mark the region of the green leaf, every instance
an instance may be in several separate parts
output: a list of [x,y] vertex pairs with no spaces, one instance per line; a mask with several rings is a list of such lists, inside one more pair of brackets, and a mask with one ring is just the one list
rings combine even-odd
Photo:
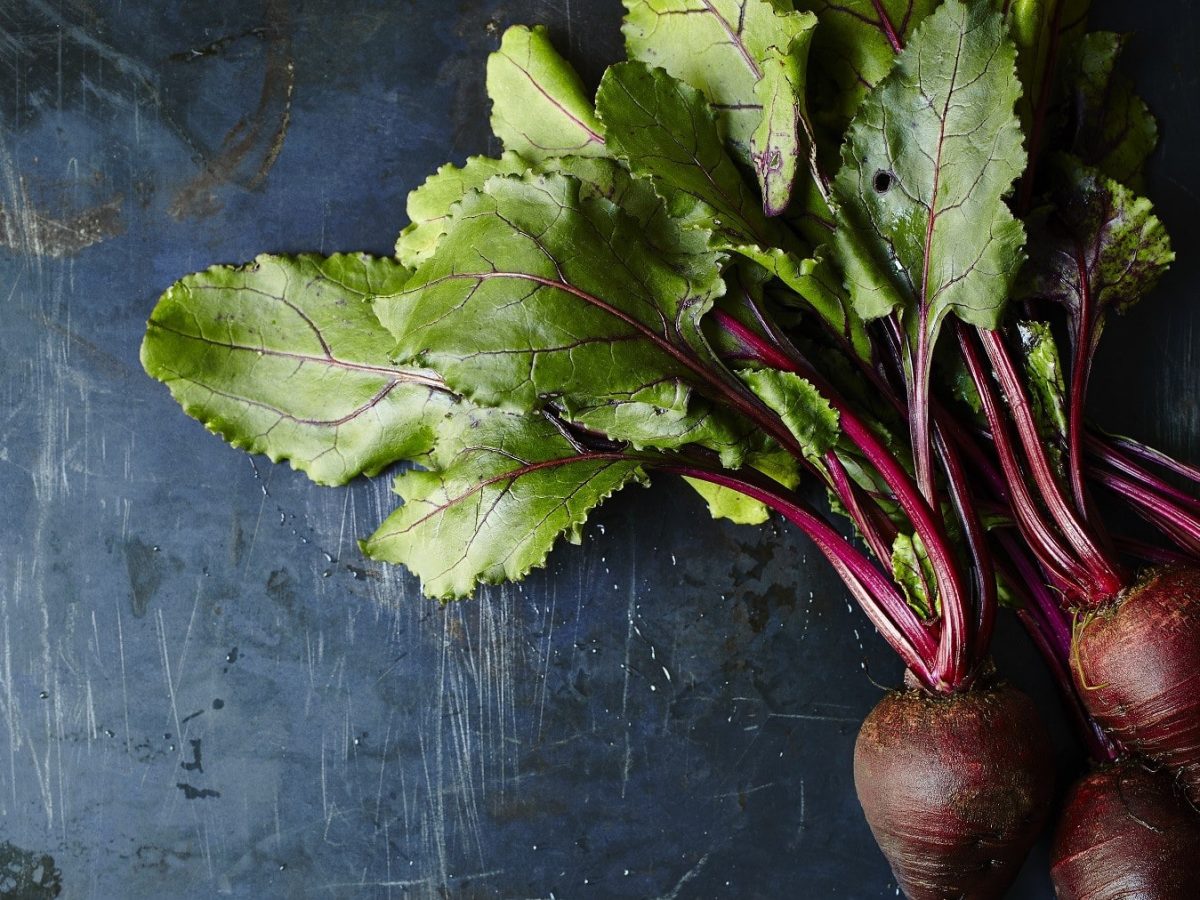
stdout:
[[462,169],[447,163],[408,196],[406,209],[411,222],[402,232],[396,244],[396,255],[404,265],[414,268],[423,260],[432,255],[445,230],[453,204],[459,202],[469,191],[480,189],[489,177],[499,174],[520,174],[527,170],[529,164],[516,153],[507,152],[497,159],[478,156],[469,158]]
[[814,107],[834,130],[840,134],[865,97],[891,70],[896,56],[908,42],[913,30],[938,6],[938,0],[796,0],[796,8],[813,11],[819,19],[818,36],[814,44],[808,82],[814,87]]
[[[685,274],[656,256],[638,223],[603,198],[580,199],[580,181],[563,175],[494,178],[458,206],[437,254],[420,267],[402,293],[379,304],[375,310],[397,340],[399,359],[439,371],[454,391],[479,404],[526,412],[552,405],[567,418],[600,428],[613,439],[673,447],[697,432],[696,412],[689,402],[696,388],[711,388],[720,368],[699,331],[700,319],[724,289],[715,254],[709,254],[707,266]],[[701,433],[721,432],[716,425],[705,425]]]
[[1062,59],[1074,55],[1087,27],[1087,13],[1092,0],[1013,0],[1002,5],[1008,9],[1008,33],[1016,47],[1016,69],[1025,88],[1015,106],[1026,134],[1032,132],[1034,118],[1038,104],[1044,101],[1048,109],[1062,94],[1063,79],[1055,76],[1062,70]]
[[493,102],[492,129],[506,147],[533,162],[559,155],[607,156],[603,131],[581,80],[572,67],[555,51],[543,26],[512,26],[505,32],[499,50],[489,56],[487,67],[487,92]]
[[1144,164],[1158,142],[1157,123],[1143,100],[1133,92],[1131,81],[1116,69],[1116,64],[1128,41],[1128,36],[1105,32],[1095,32],[1084,36],[1076,58],[1077,73],[1072,94],[1075,104],[1073,115],[1075,130],[1071,150],[1084,161],[1136,191],[1144,190]]
[[521,579],[533,568],[542,566],[554,544],[561,538],[578,544],[587,514],[614,492],[632,481],[646,482],[642,463],[619,452],[601,453],[580,449],[545,418],[464,406],[441,427],[430,471],[409,471],[396,478],[395,489],[405,502],[360,546],[372,558],[404,565],[420,577],[424,593],[443,600],[470,594],[477,584]]
[[777,413],[810,458],[817,459],[836,446],[840,433],[838,414],[810,382],[793,373],[768,369],[741,371],[739,376],[759,398]]
[[800,257],[794,244],[776,222],[768,220],[720,139],[712,112],[702,94],[660,69],[650,70],[642,63],[624,63],[609,67],[597,96],[597,107],[608,130],[610,149],[636,173],[653,180],[662,195],[671,197],[675,214],[685,214],[685,224],[710,232],[713,248],[728,250],[755,261],[800,294],[839,332],[851,335],[857,345],[865,347],[860,322],[819,260]]
[[[771,514],[766,505],[735,490],[700,480],[684,477],[685,481],[705,500],[712,518],[729,520],[736,524],[757,525],[766,522]],[[788,488],[794,488],[800,483],[800,474],[796,460],[776,444],[771,443],[764,449],[752,452],[747,456],[746,465],[763,473]]]
[[910,607],[923,619],[930,619],[940,611],[940,604],[936,589],[936,576],[925,547],[919,535],[911,535],[901,532],[894,540],[892,557],[893,579],[901,588]]
[[433,372],[395,366],[388,357],[394,341],[372,314],[371,300],[397,294],[410,276],[408,270],[391,260],[354,255],[280,257],[264,255],[245,267],[214,267],[183,279],[167,289],[151,315],[140,354],[147,373],[164,382],[185,411],[235,446],[279,461],[285,458],[319,484],[340,484],[359,474],[374,474],[394,461],[417,458],[431,449],[434,428],[454,402]]
[[770,511],[764,504],[732,489],[705,481],[685,477],[684,481],[692,487],[704,500],[713,519],[726,519],[738,525],[759,525],[765,523],[770,518]]
[[751,157],[761,190],[764,210],[768,216],[780,215],[788,208],[805,160],[817,178],[816,144],[808,117],[806,94],[806,68],[812,33],[811,27],[784,48],[771,47],[761,61],[762,76],[755,87],[755,96],[762,107],[762,118],[751,139]]
[[539,174],[557,173],[572,176],[580,181],[580,197],[585,200],[600,197],[618,206],[636,220],[642,228],[647,243],[663,258],[682,270],[689,271],[696,265],[700,275],[710,267],[713,259],[707,233],[701,229],[684,227],[684,223],[670,215],[670,205],[656,192],[650,179],[636,176],[616,160],[609,158],[567,156],[549,158],[532,169]]
[[781,244],[781,234],[764,216],[758,201],[721,139],[714,115],[702,93],[660,69],[652,69],[640,62],[623,62],[608,68],[597,94],[597,110],[608,132],[609,150],[637,174],[652,178],[663,186],[662,194],[671,197],[675,214],[694,214],[697,199],[710,208],[708,214],[701,211],[698,226],[711,224],[721,230],[730,245],[755,244],[765,248]]
[[775,248],[769,251],[757,253],[746,252],[747,257],[755,260],[802,298],[805,307],[820,316],[828,326],[864,359],[871,358],[872,350],[863,320],[854,308],[839,280],[839,273],[825,257],[825,248],[820,248],[812,258],[801,259],[787,251]]
[[919,27],[894,69],[863,103],[850,129],[835,187],[841,222],[835,242],[856,309],[865,319],[881,316],[900,306],[927,349],[932,347],[942,321],[949,313],[982,328],[996,328],[1022,259],[1023,230],[1002,200],[1026,162],[1013,105],[1019,93],[1012,45],[1005,37],[1002,19],[983,4],[968,5],[950,0]]
[[763,101],[755,89],[767,70],[765,62],[772,48],[785,54],[798,38],[797,50],[805,52],[816,22],[813,16],[795,13],[784,0],[624,0],[627,11],[622,29],[629,59],[665,69],[669,74],[701,91],[716,109],[721,130],[739,160],[750,165],[752,137],[763,116]]
[[1175,257],[1165,228],[1153,213],[1151,203],[1118,182],[1068,156],[1059,158],[1052,196],[1056,204],[1055,211],[1035,233],[1030,245],[1034,251],[1023,278],[1022,295],[1062,305],[1071,319],[1075,352],[1093,353],[1110,311],[1124,313],[1155,286]]
[[1026,381],[1029,387],[1036,420],[1045,445],[1056,450],[1065,438],[1068,426],[1065,400],[1066,386],[1056,342],[1049,324],[1041,321],[1023,321],[1017,323],[1016,328],[1021,344]]
[[1012,0],[1001,5],[1006,8],[1010,35],[1017,49],[1017,68],[1024,90],[1017,103],[1017,110],[1025,133],[1031,136],[1039,105],[1043,110],[1043,116],[1060,97],[1064,79],[1056,76],[1055,68],[1061,66],[1061,60],[1073,55],[1086,29],[1090,0]]

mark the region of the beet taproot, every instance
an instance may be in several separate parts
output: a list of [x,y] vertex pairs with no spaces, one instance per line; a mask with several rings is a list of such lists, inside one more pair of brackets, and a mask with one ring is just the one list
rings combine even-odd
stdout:
[[1014,688],[1002,683],[942,696],[916,688],[888,693],[866,718],[857,737],[854,759],[855,786],[866,818],[903,891],[912,900],[943,900],[948,897],[981,900],[1001,897],[1015,877],[1048,812],[1053,792],[1050,740],[1030,698]]
[[1136,761],[1125,761],[1096,770],[1076,784],[1068,795],[1052,846],[1051,874],[1058,900],[1188,900],[1196,897],[1200,880],[1195,869],[1200,859],[1200,818],[1176,789],[1169,772],[1153,771]]
[[1128,749],[1175,771],[1193,804],[1200,804],[1200,569],[1187,565],[1155,570],[1111,604],[1081,616],[1076,625],[1072,653],[1072,672],[1084,704],[1101,727]]

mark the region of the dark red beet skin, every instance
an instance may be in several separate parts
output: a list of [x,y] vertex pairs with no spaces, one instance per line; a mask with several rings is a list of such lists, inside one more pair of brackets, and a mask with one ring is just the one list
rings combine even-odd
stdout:
[[1096,771],[1075,785],[1069,795],[1053,842],[1051,874],[1057,897],[1061,900],[1192,900],[1200,895],[1200,819],[1176,790],[1168,772],[1152,772],[1135,762],[1125,762]]
[[1081,617],[1075,631],[1072,670],[1081,697],[1096,722],[1130,750],[1143,755],[1176,772],[1193,803],[1200,804],[1200,568],[1176,567],[1157,570],[1113,604]]
[[913,900],[1000,898],[1011,883],[1045,819],[1053,793],[1050,741],[1030,698],[1013,688],[1002,684],[938,698],[918,688],[889,693],[867,716],[857,738],[854,761],[855,784],[866,818],[904,893]]

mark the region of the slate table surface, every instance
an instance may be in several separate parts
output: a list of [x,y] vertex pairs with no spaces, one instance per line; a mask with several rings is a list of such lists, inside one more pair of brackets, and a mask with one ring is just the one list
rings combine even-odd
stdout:
[[[243,262],[259,251],[389,250],[409,191],[442,162],[498,149],[489,135],[482,67],[507,24],[543,22],[591,85],[620,51],[618,0],[394,0],[390,2],[3,0],[0,12],[0,896],[25,898],[378,897],[519,898],[887,898],[897,891],[854,800],[850,754],[858,723],[901,669],[809,545],[788,529],[715,524],[686,489],[666,483],[616,496],[591,519],[583,548],[563,547],[523,586],[482,590],[476,600],[443,608],[422,600],[408,574],[362,560],[354,544],[393,506],[386,477],[335,490],[229,448],[183,414],[137,362],[144,322],[159,292],[181,275],[217,262]],[[1103,26],[1140,31],[1130,55],[1141,91],[1165,123],[1150,190],[1182,253],[1153,299],[1109,331],[1096,380],[1093,411],[1104,425],[1136,433],[1194,461],[1200,458],[1196,213],[1200,212],[1198,15],[1193,3],[1123,4],[1106,0],[1094,17]],[[995,650],[1001,668],[1060,722],[1055,699],[1023,637],[1006,618]],[[1033,855],[1011,897],[1050,898],[1044,843]],[[1077,771],[1079,753],[1061,723],[1054,726],[1063,777]]]

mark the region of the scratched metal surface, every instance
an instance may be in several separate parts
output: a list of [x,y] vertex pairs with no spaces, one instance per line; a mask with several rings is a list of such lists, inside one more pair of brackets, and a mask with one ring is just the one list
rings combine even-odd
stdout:
[[[260,250],[389,250],[407,192],[439,163],[490,149],[481,68],[502,27],[513,21],[545,21],[591,82],[619,51],[617,0],[185,3],[6,0],[0,8],[0,498],[0,896],[89,898],[212,897],[890,897],[896,892],[854,801],[849,760],[856,725],[900,670],[807,544],[789,532],[713,524],[685,491],[668,483],[616,497],[592,519],[584,548],[564,548],[522,587],[482,591],[477,601],[442,608],[420,600],[411,577],[361,560],[353,544],[391,508],[386,478],[334,491],[226,447],[182,414],[136,362],[143,323],[157,294],[177,276],[215,262],[242,262]],[[1153,301],[1112,332],[1096,381],[1103,419],[1197,459],[1200,427],[1194,284],[1200,176],[1192,160],[1200,89],[1190,38],[1200,25],[1189,2],[1168,18],[1104,2],[1100,20],[1143,31],[1134,49],[1142,90],[1168,122],[1153,181],[1160,209],[1185,253]],[[1003,669],[1057,708],[1023,640],[1005,624],[996,651]],[[1044,846],[1035,852],[1013,897],[1048,898]],[[1057,725],[1060,760],[1069,773],[1073,747]]]

